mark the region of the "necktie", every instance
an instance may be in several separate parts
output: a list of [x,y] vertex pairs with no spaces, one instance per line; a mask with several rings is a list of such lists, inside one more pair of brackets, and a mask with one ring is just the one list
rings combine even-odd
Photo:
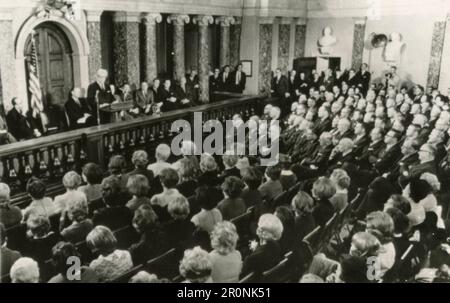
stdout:
[[240,80],[240,73],[237,73],[236,85],[237,84],[239,84]]

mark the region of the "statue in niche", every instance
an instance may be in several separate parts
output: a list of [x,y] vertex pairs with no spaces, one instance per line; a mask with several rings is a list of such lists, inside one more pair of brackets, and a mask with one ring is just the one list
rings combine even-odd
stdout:
[[333,32],[331,27],[328,26],[323,29],[323,36],[318,40],[319,52],[323,55],[330,55],[333,51],[333,46],[337,43],[337,39],[334,35],[333,37]]
[[384,49],[383,56],[384,61],[390,66],[399,66],[401,62],[402,56],[406,45],[403,41],[402,35],[398,33],[394,32],[395,33],[391,33],[390,38]]

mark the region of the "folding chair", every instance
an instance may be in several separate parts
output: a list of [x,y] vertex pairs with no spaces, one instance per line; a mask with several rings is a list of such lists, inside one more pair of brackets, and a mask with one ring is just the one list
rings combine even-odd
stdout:
[[279,283],[286,282],[289,280],[290,276],[290,272],[289,259],[285,258],[272,268],[262,273],[262,277],[264,282],[269,283]]
[[171,279],[177,276],[179,273],[178,265],[181,258],[181,254],[174,248],[173,248],[159,256],[148,261],[145,265],[145,270],[156,275],[161,278],[162,277]]

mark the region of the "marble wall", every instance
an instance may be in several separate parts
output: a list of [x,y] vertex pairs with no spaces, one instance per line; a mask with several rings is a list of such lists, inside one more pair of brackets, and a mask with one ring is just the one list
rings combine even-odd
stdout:
[[114,62],[115,80],[116,84],[120,86],[125,82],[138,87],[140,80],[139,49],[139,24],[136,22],[114,22],[114,32],[113,41],[114,45],[113,52]]
[[289,57],[290,35],[290,24],[280,24],[279,27],[278,60],[278,67],[282,69],[283,74],[287,74],[287,72],[292,64],[292,63],[289,62]]
[[427,86],[439,87],[439,78],[441,65],[441,61],[443,49],[445,33],[446,22],[441,21],[439,22],[435,22],[433,30],[432,42],[429,67],[428,68]]
[[259,92],[270,92],[271,73],[272,51],[273,24],[260,24],[259,33],[260,44],[259,51],[260,51],[259,58]]
[[17,85],[16,84],[15,70],[14,49],[14,41],[12,33],[12,20],[0,20],[0,36],[2,39],[2,43],[0,43],[0,69],[2,85],[2,92],[3,104],[8,111],[11,108],[10,101],[16,94]]
[[363,62],[364,41],[365,33],[365,23],[361,24],[355,24],[354,26],[353,37],[353,42],[352,63],[352,67],[356,70],[358,70]]
[[89,81],[91,82],[95,79],[95,75],[97,70],[102,67],[102,58],[101,39],[100,22],[95,21],[87,22],[87,36],[89,43],[90,50],[90,54],[88,58],[89,62]]
[[242,26],[239,21],[238,23],[234,24],[235,25],[230,25],[230,65],[232,66],[236,66],[240,60],[239,47],[240,49],[240,41]]
[[306,31],[306,24],[295,25],[295,39],[294,54],[294,58],[296,58],[303,57],[305,53]]

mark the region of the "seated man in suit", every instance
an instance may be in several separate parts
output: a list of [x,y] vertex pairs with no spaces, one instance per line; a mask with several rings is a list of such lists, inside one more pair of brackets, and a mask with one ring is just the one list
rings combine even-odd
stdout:
[[[192,96],[190,100],[194,103],[194,104],[198,102],[199,96],[200,87],[198,73],[196,69],[192,69],[187,78],[186,79],[186,84],[189,88],[191,91]],[[181,78],[180,81],[181,83]]]
[[[2,112],[0,115],[0,145],[17,142],[17,140],[9,133],[7,124],[4,119]],[[3,106],[1,103],[0,106]]]
[[353,138],[355,146],[354,147],[354,156],[356,157],[360,157],[366,147],[369,143],[369,139],[367,135],[367,126],[362,122],[356,122],[354,125],[354,138]]
[[240,62],[237,66],[235,73],[233,75],[233,92],[237,93],[242,94],[245,89],[246,81],[246,75],[242,70],[242,65]]
[[219,68],[215,68],[214,70],[214,74],[209,77],[209,93],[210,99],[214,101],[214,92],[219,91],[220,89],[220,70]]
[[164,83],[164,86],[159,89],[159,99],[161,103],[162,101],[161,111],[164,112],[175,110],[179,108],[178,100],[177,100],[175,92],[171,84],[171,80],[170,79],[166,79]]
[[23,113],[23,109],[22,100],[16,97],[14,97],[11,102],[14,107],[8,112],[6,117],[7,123],[9,130],[14,137],[18,140],[23,140],[30,139],[34,137],[40,137],[41,134],[35,125],[26,118]]
[[385,144],[383,140],[383,132],[380,128],[375,127],[371,132],[370,136],[371,138],[371,143],[366,148],[359,159],[360,169],[372,169],[374,164],[378,159],[378,155],[383,148],[384,148]]
[[[151,105],[155,102],[154,93],[154,92],[148,89],[148,83],[144,81],[144,82],[141,83],[141,87],[140,88],[136,93],[134,104],[134,110],[137,109],[139,114],[150,114],[151,112]],[[137,115],[136,112],[135,115]]]
[[436,149],[433,145],[427,144],[423,144],[420,148],[418,153],[419,163],[411,166],[406,170],[404,170],[402,174],[399,178],[399,184],[406,185],[411,179],[420,177],[423,173],[427,172],[436,175],[437,173],[437,164],[435,161]]
[[[104,69],[99,69],[96,74],[96,81],[92,83],[88,86],[87,95],[87,100],[88,104],[94,109],[94,119],[97,120],[97,102],[101,108],[108,105],[114,101],[113,91],[111,93],[111,88],[106,81],[108,77],[108,72]],[[110,113],[100,112],[100,121],[102,124],[111,122],[112,117]]]
[[86,100],[81,98],[81,88],[76,87],[71,91],[71,95],[69,99],[65,104],[66,113],[69,119],[69,125],[70,129],[76,129],[89,126],[95,125],[95,121],[88,107]]
[[180,79],[180,85],[176,86],[176,97],[179,101],[181,103],[180,106],[183,107],[189,107],[195,105],[194,99],[195,91],[191,84],[190,86],[185,76]]
[[401,134],[393,130],[391,130],[385,135],[384,142],[387,145],[380,152],[378,155],[378,158],[374,165],[376,171],[380,174],[390,171],[397,162],[401,156],[401,151],[400,147],[398,143],[399,142],[399,138]]

